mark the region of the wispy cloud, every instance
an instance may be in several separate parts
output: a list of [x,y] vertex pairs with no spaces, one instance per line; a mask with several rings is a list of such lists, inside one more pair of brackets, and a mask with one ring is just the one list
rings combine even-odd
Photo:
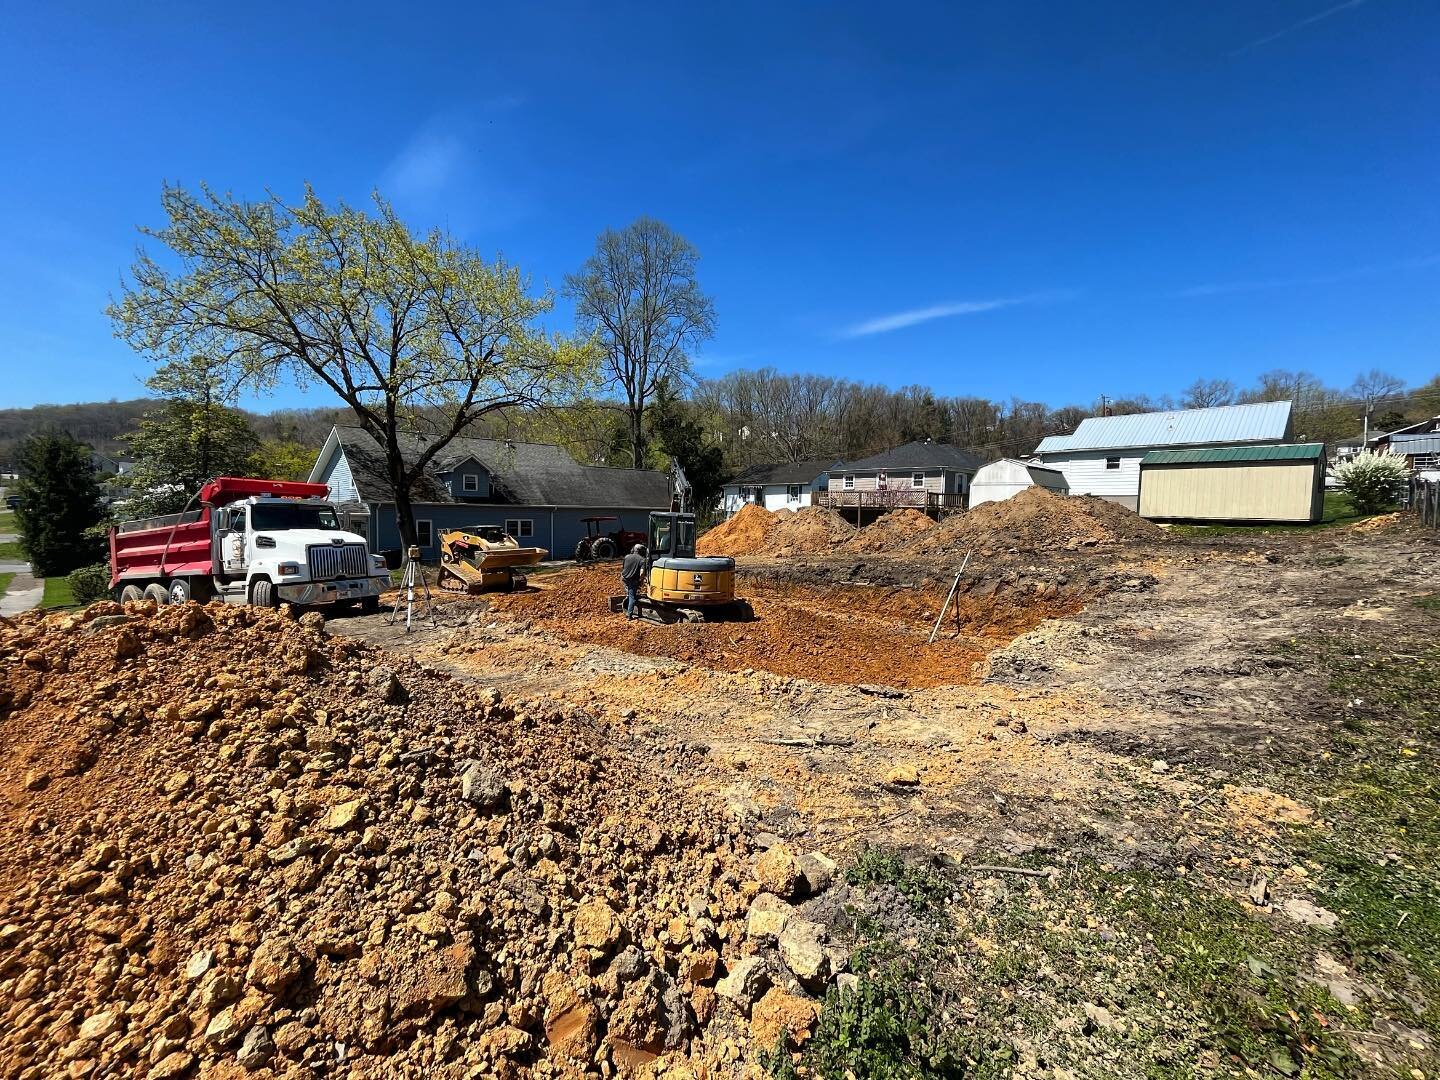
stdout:
[[1359,7],[1368,0],[1344,0],[1344,2],[1295,22],[1277,31],[1249,42],[1230,51],[1229,56],[1238,56],[1263,47],[1313,24],[1320,22],[1344,11]]
[[400,200],[428,199],[452,183],[463,170],[465,154],[464,142],[456,133],[437,130],[427,130],[414,137],[387,166],[382,175],[381,190]]
[[1193,298],[1340,283],[1368,278],[1382,274],[1427,268],[1440,265],[1440,254],[1432,254],[1384,264],[1375,264],[1324,274],[1280,278],[1241,280],[1202,284],[1178,290],[1169,295],[1178,298]]
[[841,330],[838,336],[842,338],[856,338],[891,332],[939,319],[983,313],[1006,308],[1068,298],[1072,294],[1051,292],[1004,298],[948,302],[872,318]]

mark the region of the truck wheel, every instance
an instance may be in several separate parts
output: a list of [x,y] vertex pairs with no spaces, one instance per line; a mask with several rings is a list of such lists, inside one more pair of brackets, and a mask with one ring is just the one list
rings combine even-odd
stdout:
[[149,600],[153,600],[160,606],[164,606],[169,603],[169,593],[163,585],[157,583],[153,583],[146,586],[143,593],[143,598]]
[[134,602],[138,602],[144,599],[145,594],[141,588],[133,584],[127,584],[120,592],[119,599],[122,604]]
[[374,615],[379,613],[381,604],[380,597],[371,595],[361,599],[360,606],[362,614],[367,615]]
[[171,581],[168,591],[168,603],[177,605],[186,603],[192,598],[190,584],[185,578],[176,578]]
[[270,581],[263,579],[258,579],[251,585],[250,601],[253,606],[267,608],[272,608],[277,606],[273,585]]
[[597,559],[609,559],[615,557],[616,551],[614,542],[608,538],[602,538],[595,541],[591,549],[591,556]]

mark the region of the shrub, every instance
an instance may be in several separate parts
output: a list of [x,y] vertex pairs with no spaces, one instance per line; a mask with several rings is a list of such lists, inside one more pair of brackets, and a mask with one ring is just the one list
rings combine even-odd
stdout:
[[99,600],[105,599],[109,596],[110,570],[107,563],[98,563],[71,571],[67,576],[74,600],[81,605],[87,605]]
[[1409,475],[1405,459],[1399,455],[1366,451],[1334,469],[1341,488],[1350,498],[1357,512],[1363,514],[1373,514],[1389,508],[1398,502],[1404,492]]

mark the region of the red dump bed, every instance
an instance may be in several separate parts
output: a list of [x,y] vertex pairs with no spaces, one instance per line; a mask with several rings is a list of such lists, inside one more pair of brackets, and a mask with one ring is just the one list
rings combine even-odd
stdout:
[[329,489],[323,484],[243,478],[222,477],[205,484],[199,495],[199,510],[157,518],[126,522],[110,529],[111,588],[128,579],[158,579],[169,576],[195,574],[217,574],[219,569],[215,566],[211,532],[211,509],[259,494],[287,498],[326,498]]

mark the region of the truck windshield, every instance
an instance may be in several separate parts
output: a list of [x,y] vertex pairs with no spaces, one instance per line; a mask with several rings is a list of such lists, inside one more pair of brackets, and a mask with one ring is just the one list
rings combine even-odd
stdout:
[[302,529],[338,530],[339,526],[333,507],[326,505],[295,503],[255,503],[250,508],[251,529],[258,532]]

